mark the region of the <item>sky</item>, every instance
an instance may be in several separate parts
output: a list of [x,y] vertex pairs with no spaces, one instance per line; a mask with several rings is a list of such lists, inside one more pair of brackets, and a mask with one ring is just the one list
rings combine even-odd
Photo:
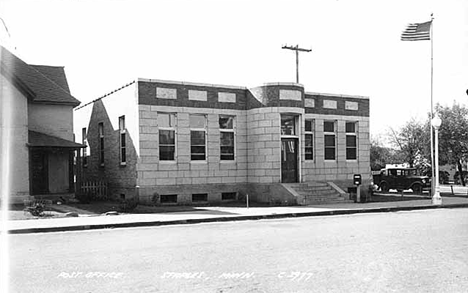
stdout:
[[13,52],[29,64],[64,66],[72,94],[84,104],[138,78],[144,78],[254,87],[270,82],[296,82],[295,51],[281,49],[283,45],[298,46],[313,50],[299,55],[299,80],[307,92],[314,92],[366,96],[370,98],[370,124],[372,137],[379,137],[389,132],[390,128],[397,129],[412,118],[422,121],[431,109],[431,41],[400,42],[401,33],[408,24],[429,21],[433,12],[433,101],[450,107],[453,103],[468,104],[468,0],[381,0],[311,0],[307,1],[243,0],[56,0],[0,0],[0,16],[8,27],[9,36],[3,31],[0,35],[3,44],[16,48]]

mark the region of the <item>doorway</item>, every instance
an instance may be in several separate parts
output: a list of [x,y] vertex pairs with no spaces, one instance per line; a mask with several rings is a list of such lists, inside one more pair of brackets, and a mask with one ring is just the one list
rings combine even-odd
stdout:
[[284,183],[294,183],[298,182],[298,138],[282,138],[281,141],[281,181]]
[[31,191],[32,195],[45,194],[49,193],[49,183],[48,185],[49,180],[48,171],[49,171],[48,164],[48,155],[46,151],[38,150],[31,150]]

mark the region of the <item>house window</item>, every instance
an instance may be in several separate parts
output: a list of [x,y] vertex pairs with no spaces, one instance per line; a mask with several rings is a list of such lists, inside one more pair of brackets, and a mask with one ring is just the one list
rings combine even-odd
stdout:
[[223,193],[221,194],[221,198],[223,201],[226,200],[236,200],[237,193],[235,192],[226,192],[228,193]]
[[220,141],[220,160],[234,160],[234,154],[235,144],[234,139],[235,135],[234,130],[234,116],[227,116],[219,115]]
[[325,143],[324,150],[324,159],[327,160],[335,160],[336,158],[336,140],[335,125],[335,121],[324,121],[324,139]]
[[295,136],[296,134],[296,125],[295,120],[296,122],[296,116],[290,115],[281,115],[281,135],[290,135]]
[[176,148],[175,145],[176,119],[176,115],[172,113],[158,113],[157,117],[159,132],[159,159],[162,161],[175,161],[175,152]]
[[356,122],[346,122],[345,126],[346,136],[346,159],[349,160],[356,160],[357,158],[357,145]]
[[177,194],[172,194],[168,195],[161,195],[160,198],[160,202],[161,204],[166,203],[177,203]]
[[201,194],[192,194],[192,202],[206,202],[207,200],[207,194],[205,193]]
[[87,130],[86,128],[82,128],[82,144],[85,145],[82,152],[82,161],[83,167],[87,167],[88,165],[88,157],[87,150],[88,146],[87,137]]
[[314,132],[314,120],[305,120],[305,159],[308,160],[313,160],[314,151],[313,150],[314,142],[313,144]]
[[195,115],[190,115],[190,126],[191,160],[206,160],[206,115],[199,115],[193,114]]
[[99,123],[98,125],[99,151],[99,162],[101,166],[104,166],[104,127],[103,123]]
[[120,142],[119,140],[120,146],[120,161],[121,165],[125,165],[126,163],[126,135],[125,120],[125,116],[120,116],[119,119],[119,124]]

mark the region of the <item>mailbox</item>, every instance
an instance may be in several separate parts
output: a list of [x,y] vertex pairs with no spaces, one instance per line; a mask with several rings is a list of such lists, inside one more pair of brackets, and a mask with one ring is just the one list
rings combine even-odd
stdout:
[[361,175],[359,174],[354,174],[353,179],[354,185],[361,185]]

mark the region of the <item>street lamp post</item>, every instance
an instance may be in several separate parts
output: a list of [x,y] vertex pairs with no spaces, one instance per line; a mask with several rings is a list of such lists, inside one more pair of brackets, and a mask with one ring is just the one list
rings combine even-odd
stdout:
[[434,155],[435,170],[433,175],[433,179],[435,184],[435,191],[433,192],[432,203],[432,204],[437,205],[443,204],[442,203],[442,199],[440,195],[439,178],[439,162],[438,141],[438,131],[441,125],[441,120],[437,113],[436,113],[434,118],[432,119],[431,124],[435,131],[435,157]]

